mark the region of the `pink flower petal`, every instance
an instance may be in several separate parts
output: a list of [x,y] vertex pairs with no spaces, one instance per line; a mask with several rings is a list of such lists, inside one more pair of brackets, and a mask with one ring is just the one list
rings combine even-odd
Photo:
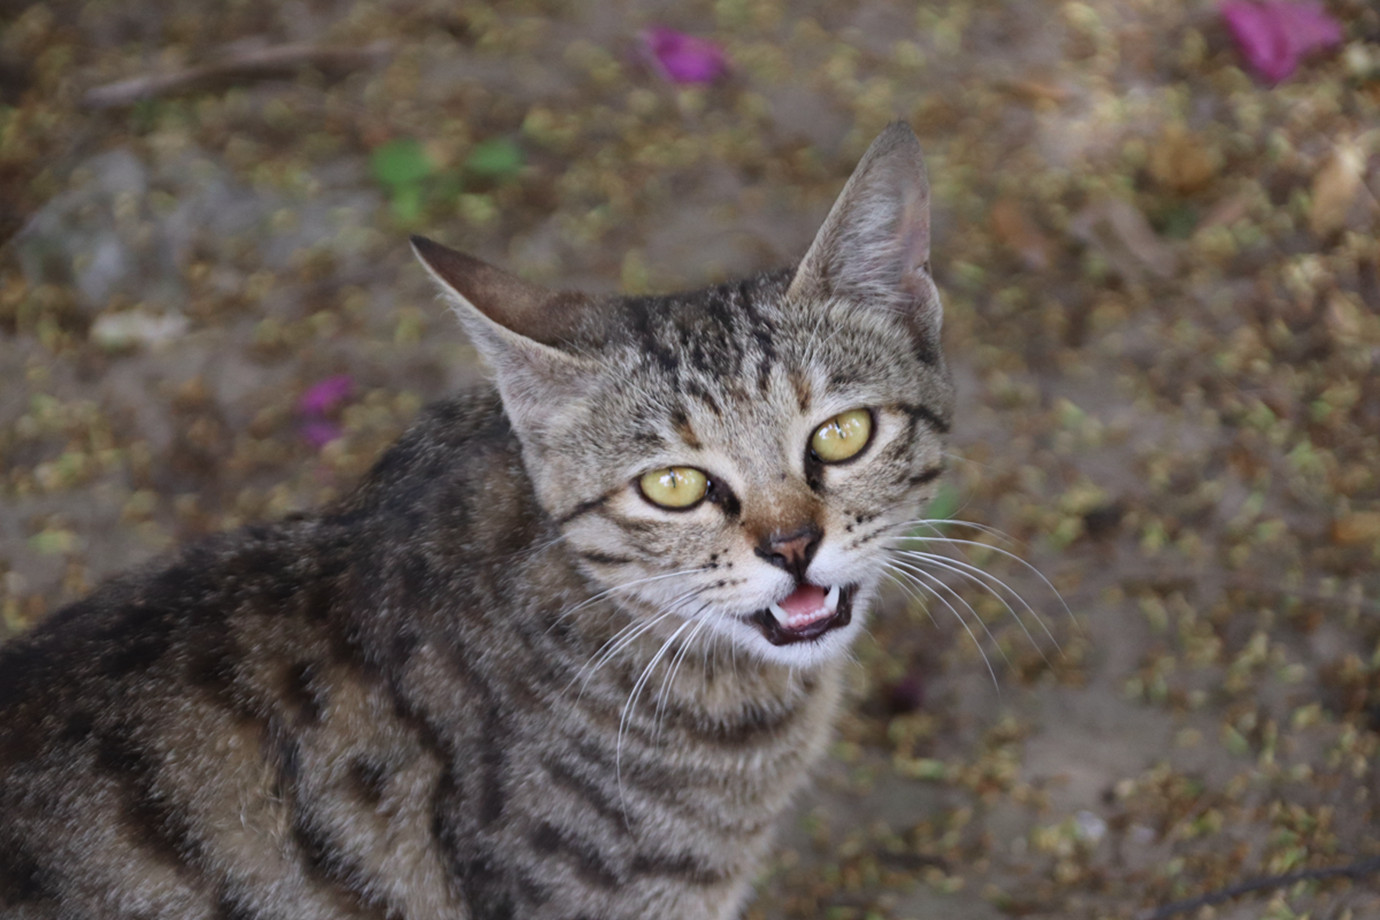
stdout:
[[1340,23],[1329,15],[1319,2],[1297,3],[1275,2],[1269,5],[1276,11],[1283,27],[1290,36],[1294,46],[1304,53],[1319,49],[1340,45],[1343,40],[1343,31]]
[[664,77],[678,84],[709,83],[726,72],[726,60],[722,50],[717,44],[706,39],[696,37],[662,26],[654,26],[642,32],[643,44],[650,57]]
[[1220,4],[1219,10],[1248,64],[1258,75],[1272,82],[1278,82],[1293,73],[1302,58],[1312,51],[1340,44],[1343,36],[1340,24],[1327,13],[1319,2],[1308,2],[1227,0]]
[[298,411],[305,416],[323,416],[329,413],[350,397],[353,391],[353,380],[348,374],[342,374],[326,378],[309,387],[298,401]]
[[299,430],[304,440],[313,447],[319,449],[323,447],[328,443],[342,436],[343,432],[340,426],[333,422],[321,420],[313,420],[303,423]]

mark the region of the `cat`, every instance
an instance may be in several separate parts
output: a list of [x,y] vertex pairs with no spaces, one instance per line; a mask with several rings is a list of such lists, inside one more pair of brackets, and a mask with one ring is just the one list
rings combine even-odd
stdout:
[[954,395],[940,347],[941,306],[929,267],[929,188],[916,135],[896,122],[870,146],[798,266],[690,293],[620,298],[549,292],[420,236],[412,244],[492,370],[495,386],[429,407],[347,498],[329,508],[211,538],[160,564],[115,578],[0,650],[0,916],[7,918],[286,918],[727,919],[742,911],[776,822],[820,756],[839,705],[842,669],[886,568],[888,551],[914,522],[941,472]]

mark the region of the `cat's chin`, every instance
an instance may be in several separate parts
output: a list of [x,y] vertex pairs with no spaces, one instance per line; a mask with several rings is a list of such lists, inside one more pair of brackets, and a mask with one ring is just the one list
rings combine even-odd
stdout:
[[[757,629],[772,646],[780,647],[817,643],[828,633],[848,626],[851,622],[857,585],[834,586],[824,594],[823,603],[828,605],[816,615],[791,616],[779,605],[761,609],[745,617],[746,621]],[[797,594],[807,591],[812,585],[798,589]]]

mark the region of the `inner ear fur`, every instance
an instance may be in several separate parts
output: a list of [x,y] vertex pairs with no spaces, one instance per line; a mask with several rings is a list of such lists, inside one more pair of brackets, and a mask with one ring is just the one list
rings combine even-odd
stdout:
[[548,291],[481,261],[420,236],[412,237],[414,251],[452,303],[455,311],[476,349],[491,366],[508,415],[525,443],[537,443],[561,412],[567,412],[587,396],[599,370],[595,361],[570,345],[590,317],[586,315],[593,302],[583,294]]
[[869,147],[840,194],[793,277],[788,294],[797,297],[842,297],[905,312],[936,331],[940,307],[930,274],[930,188],[918,139],[907,124],[896,122],[887,127]]

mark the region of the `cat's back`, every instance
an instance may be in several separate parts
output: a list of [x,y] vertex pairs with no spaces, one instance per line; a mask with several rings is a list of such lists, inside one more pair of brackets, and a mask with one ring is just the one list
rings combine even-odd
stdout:
[[[336,509],[210,538],[168,560],[114,580],[0,650],[0,914],[7,917],[94,916],[236,917],[254,884],[272,884],[301,916],[368,916],[371,907],[329,877],[349,870],[331,863],[341,844],[321,840],[306,800],[321,800],[330,791],[359,804],[362,817],[380,803],[379,778],[388,772],[424,784],[438,769],[401,731],[386,678],[386,650],[368,649],[357,621],[370,593],[388,590],[383,573],[418,543],[476,544],[491,538],[473,509],[480,496],[511,508],[509,531],[525,503],[515,443],[494,397],[481,394],[434,405],[384,457],[357,491]],[[386,825],[363,818],[351,831],[360,839],[386,834]],[[336,762],[331,775],[304,777],[303,762]]]

